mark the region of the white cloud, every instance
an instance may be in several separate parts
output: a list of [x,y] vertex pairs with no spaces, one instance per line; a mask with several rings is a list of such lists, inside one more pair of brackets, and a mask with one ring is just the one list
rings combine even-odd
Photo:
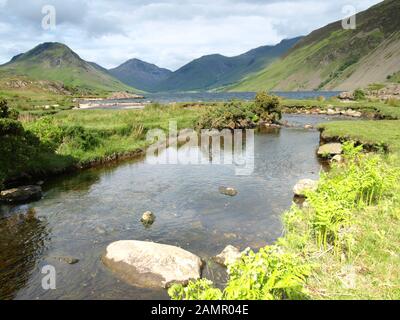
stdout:
[[[44,41],[59,41],[68,45],[85,59],[94,61],[106,67],[113,67],[131,58],[138,58],[171,69],[175,69],[195,58],[206,54],[219,53],[226,55],[236,55],[261,45],[274,44],[283,39],[307,34],[313,30],[343,17],[342,9],[343,5],[353,5],[360,11],[380,1],[376,0],[331,0],[327,1],[311,0],[265,0],[223,0],[219,1],[209,0],[173,0],[169,1],[163,0],[150,1],[142,0],[116,0],[112,1],[100,0],[38,0],[28,2],[24,0],[0,0],[2,15],[0,22],[0,38],[3,50],[0,51],[0,63],[6,62],[14,55],[27,50]],[[51,32],[40,29],[42,16],[40,7],[45,4],[55,5],[57,12],[57,29]]]

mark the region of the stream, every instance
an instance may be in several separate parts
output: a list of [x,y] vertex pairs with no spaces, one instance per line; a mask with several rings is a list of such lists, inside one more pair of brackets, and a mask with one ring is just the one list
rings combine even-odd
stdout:
[[[305,124],[315,124],[335,118],[316,115],[285,115],[284,119],[298,127],[262,130],[255,135],[255,167],[253,173],[247,176],[236,176],[233,165],[150,165],[140,158],[55,178],[45,182],[43,199],[37,202],[16,206],[0,206],[0,299],[168,299],[167,291],[132,287],[122,282],[103,266],[100,258],[108,244],[114,241],[130,239],[156,242],[179,246],[196,254],[209,262],[203,274],[222,287],[226,277],[224,269],[213,264],[209,258],[219,253],[228,245],[257,249],[273,242],[282,234],[281,214],[291,206],[293,198],[292,188],[299,179],[305,178],[318,179],[321,165],[316,156],[316,150],[319,144],[319,131],[303,129]],[[56,268],[57,286],[55,290],[42,290],[42,268],[47,264]],[[156,222],[149,228],[145,228],[140,222],[141,215],[148,209],[156,214]],[[239,192],[236,197],[228,197],[217,192],[220,186],[235,187]],[[73,257],[80,260],[75,264],[68,264],[59,257]],[[184,146],[177,152],[192,152]]]

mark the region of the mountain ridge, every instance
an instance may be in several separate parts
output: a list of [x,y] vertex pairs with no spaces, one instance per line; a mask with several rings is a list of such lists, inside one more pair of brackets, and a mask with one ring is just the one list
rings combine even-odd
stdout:
[[260,68],[271,63],[276,60],[303,37],[297,37],[290,39],[285,39],[276,45],[258,47],[240,55],[231,57],[224,56],[220,54],[212,54],[203,56],[192,61],[183,66],[171,74],[171,76],[155,87],[156,91],[182,91],[211,90],[232,83],[253,72],[256,72]]
[[400,21],[398,17],[400,13],[400,1],[392,0],[386,0],[364,11],[357,14],[357,24],[355,30],[344,30],[341,25],[341,20],[331,23],[322,28],[315,30],[301,40],[284,56],[262,70],[224,89],[228,91],[284,90],[353,90],[360,87],[364,87],[375,82],[385,82],[393,74],[400,70]]
[[134,88],[127,86],[112,76],[102,67],[92,62],[88,62],[84,60],[76,53],[66,45],[58,42],[46,42],[38,45],[29,51],[16,55],[8,62],[0,66],[0,72],[6,76],[26,76],[34,80],[40,80],[57,81],[61,82],[67,87],[74,90],[89,91],[139,91]]

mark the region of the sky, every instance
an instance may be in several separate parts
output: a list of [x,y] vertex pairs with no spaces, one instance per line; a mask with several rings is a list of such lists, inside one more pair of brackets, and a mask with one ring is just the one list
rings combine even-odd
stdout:
[[[41,42],[55,41],[64,43],[86,60],[95,62],[107,68],[115,67],[129,59],[136,58],[170,69],[175,70],[194,59],[204,55],[218,53],[229,56],[234,56],[263,45],[274,45],[285,39],[307,34],[316,29],[346,16],[342,9],[350,4],[359,12],[381,1],[379,0],[197,0],[156,0],[152,1],[140,0],[0,0],[0,64],[7,62],[15,55],[30,50]],[[47,19],[49,11],[42,13],[43,7],[49,5],[55,9],[55,27],[49,29],[42,26],[43,18],[46,22],[53,21]]]

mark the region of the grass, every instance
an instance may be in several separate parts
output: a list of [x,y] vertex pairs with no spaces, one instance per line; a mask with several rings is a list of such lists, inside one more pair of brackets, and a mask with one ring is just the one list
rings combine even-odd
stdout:
[[400,153],[400,120],[384,120],[376,121],[368,120],[366,121],[341,121],[325,123],[319,126],[323,131],[322,136],[326,139],[339,138],[343,140],[355,140],[368,145],[387,148],[392,153]]
[[178,105],[169,107],[165,106],[152,105],[142,110],[74,110],[62,111],[57,114],[23,122],[24,133],[18,135],[8,134],[0,140],[0,150],[2,154],[0,172],[0,181],[15,179],[22,173],[35,176],[50,174],[76,166],[84,166],[97,161],[102,161],[108,158],[137,152],[147,147],[150,142],[146,140],[146,132],[151,129],[162,129],[168,131],[170,121],[176,121],[179,129],[193,127],[199,113],[198,109],[186,109]]

